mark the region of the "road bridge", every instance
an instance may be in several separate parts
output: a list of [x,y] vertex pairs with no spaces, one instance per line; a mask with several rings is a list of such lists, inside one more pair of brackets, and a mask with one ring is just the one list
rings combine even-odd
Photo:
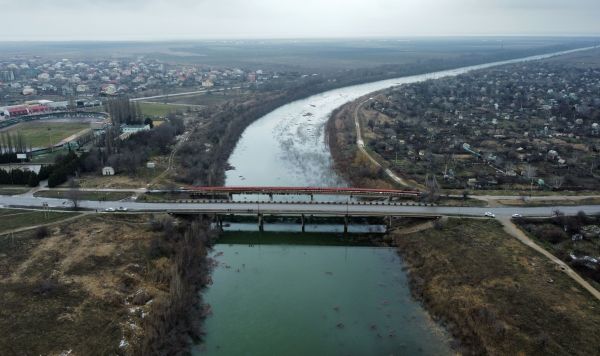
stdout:
[[[188,201],[156,202],[121,201],[117,202],[89,201],[79,201],[80,208],[102,211],[109,207],[123,207],[135,212],[162,212],[208,214],[255,214],[294,215],[307,214],[330,216],[434,216],[447,215],[471,217],[481,217],[488,211],[493,213],[500,217],[509,217],[513,214],[518,213],[527,217],[551,217],[557,209],[567,215],[575,215],[581,211],[591,215],[600,213],[600,205],[560,206],[526,207],[456,207],[438,206],[427,204],[388,202],[341,202],[337,201],[323,202],[287,202],[283,201],[273,202],[248,201],[208,200],[202,201],[190,200]],[[67,208],[71,206],[71,201],[64,199],[55,199],[27,196],[0,196],[0,207],[23,207],[40,208],[47,204],[49,208]]]
[[354,197],[383,197],[388,199],[402,197],[417,197],[421,196],[421,192],[417,190],[370,189],[366,188],[332,187],[283,187],[234,186],[230,187],[189,187],[180,191],[189,193],[193,196],[226,196],[230,197],[235,194],[252,195],[268,195],[271,197],[274,195],[308,195],[312,198],[316,195],[340,195]]

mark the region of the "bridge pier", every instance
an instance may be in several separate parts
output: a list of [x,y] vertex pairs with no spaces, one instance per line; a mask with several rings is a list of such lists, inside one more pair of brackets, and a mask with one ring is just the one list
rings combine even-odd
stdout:
[[305,230],[305,217],[303,213],[301,216],[301,226],[302,226],[301,230],[304,234]]
[[344,220],[344,233],[348,233],[349,217],[348,215],[345,215]]
[[270,201],[273,201],[273,193],[269,193],[269,195],[268,193]]
[[264,223],[263,216],[262,214],[258,214],[258,227],[260,232],[264,232]]
[[391,229],[392,225],[392,217],[391,215],[387,217],[387,228],[388,230]]
[[213,217],[213,220],[217,228],[222,231],[223,229],[223,222],[221,216],[217,214],[216,213]]

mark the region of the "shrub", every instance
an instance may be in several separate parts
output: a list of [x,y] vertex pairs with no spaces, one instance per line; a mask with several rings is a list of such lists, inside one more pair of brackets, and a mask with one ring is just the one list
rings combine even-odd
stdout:
[[35,238],[40,239],[41,239],[45,238],[49,236],[49,230],[47,226],[41,226],[37,228],[35,232]]
[[34,288],[33,292],[38,295],[47,296],[53,293],[58,287],[58,283],[53,280],[49,279],[47,280],[43,280],[37,283]]
[[556,226],[548,225],[538,229],[537,235],[543,240],[547,241],[553,244],[555,244],[567,239],[568,239],[568,235],[560,228]]

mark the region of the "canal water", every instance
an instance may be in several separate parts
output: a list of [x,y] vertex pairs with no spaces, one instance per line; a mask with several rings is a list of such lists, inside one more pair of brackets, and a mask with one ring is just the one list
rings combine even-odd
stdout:
[[[411,299],[402,262],[394,249],[351,246],[324,246],[294,245],[289,242],[303,235],[270,231],[269,245],[249,239],[245,243],[239,236],[227,244],[227,235],[215,248],[214,257],[218,264],[213,273],[213,283],[204,294],[204,301],[211,305],[212,313],[205,321],[206,341],[194,350],[195,354],[220,355],[362,355],[417,354],[440,355],[451,353],[446,335],[431,321],[418,302]],[[325,138],[325,124],[332,111],[341,105],[372,92],[398,85],[461,74],[474,70],[498,65],[545,58],[557,54],[550,54],[383,81],[333,90],[285,105],[266,115],[246,129],[229,161],[234,169],[227,172],[226,184],[230,186],[345,186],[346,182],[332,169],[332,161]],[[272,243],[279,237],[282,243]]]
[[423,310],[410,296],[406,276],[402,269],[402,263],[394,250],[383,248],[342,246],[268,245],[218,244],[213,253],[219,263],[212,274],[214,282],[205,296],[205,301],[211,304],[213,314],[205,322],[206,342],[198,349],[199,353],[209,355],[386,355],[395,354],[418,355],[442,355],[450,353],[446,339],[441,331],[431,323]]

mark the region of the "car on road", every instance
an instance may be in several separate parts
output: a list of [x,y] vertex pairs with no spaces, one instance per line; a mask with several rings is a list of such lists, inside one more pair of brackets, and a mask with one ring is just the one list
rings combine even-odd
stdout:
[[109,207],[105,209],[105,212],[114,212],[116,211],[115,208]]
[[124,207],[119,207],[117,210],[117,211],[122,212],[127,212],[128,210],[128,208]]
[[512,218],[521,218],[523,217],[522,214],[518,213],[514,213],[513,215],[512,213]]
[[486,217],[495,218],[495,214],[491,212],[487,211],[489,212],[485,212],[484,215]]

